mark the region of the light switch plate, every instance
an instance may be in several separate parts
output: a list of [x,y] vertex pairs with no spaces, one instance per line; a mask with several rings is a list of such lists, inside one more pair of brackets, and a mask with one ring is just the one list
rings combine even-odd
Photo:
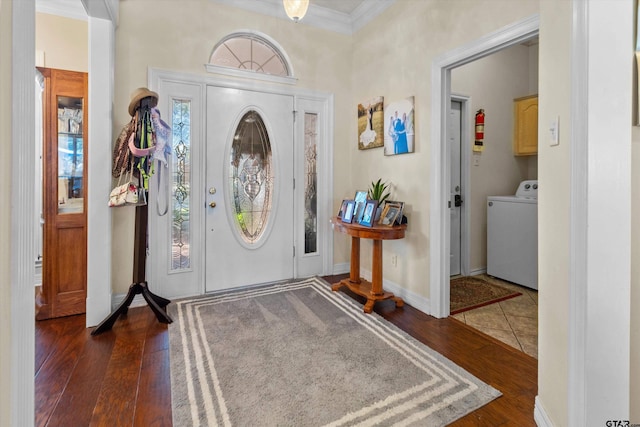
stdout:
[[557,117],[551,122],[549,129],[550,136],[549,143],[550,146],[558,146],[559,144],[559,116],[555,116]]

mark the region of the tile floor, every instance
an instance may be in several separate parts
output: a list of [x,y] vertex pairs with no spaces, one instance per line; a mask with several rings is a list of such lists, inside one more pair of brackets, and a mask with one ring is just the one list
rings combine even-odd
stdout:
[[453,315],[452,317],[501,341],[537,359],[538,306],[538,295],[537,291],[482,274],[478,276],[492,283],[521,292],[520,296],[486,306]]

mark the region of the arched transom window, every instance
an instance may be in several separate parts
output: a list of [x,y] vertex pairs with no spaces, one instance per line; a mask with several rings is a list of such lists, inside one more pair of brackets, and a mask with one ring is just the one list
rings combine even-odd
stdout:
[[253,73],[252,78],[262,78],[258,75],[270,76],[269,80],[284,78],[288,80],[293,78],[293,72],[292,67],[285,53],[274,40],[263,34],[252,31],[243,31],[230,34],[217,43],[213,50],[206,67],[208,71],[225,74],[240,75],[247,77],[247,73]]

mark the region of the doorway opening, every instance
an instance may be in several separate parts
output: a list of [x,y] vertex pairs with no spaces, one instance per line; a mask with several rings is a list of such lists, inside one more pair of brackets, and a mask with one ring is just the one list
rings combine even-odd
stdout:
[[535,15],[500,30],[470,44],[444,54],[434,60],[432,67],[432,153],[433,165],[431,169],[430,224],[431,235],[430,250],[432,260],[430,282],[431,315],[441,318],[449,316],[450,312],[450,212],[448,207],[450,196],[451,167],[448,156],[448,129],[447,124],[452,96],[452,70],[485,57],[509,47],[517,45],[537,37],[539,33],[539,17]]
[[[517,41],[471,57],[461,58],[455,65],[445,66],[446,84],[442,89],[448,102],[442,104],[442,115],[446,120],[446,126],[443,130],[443,141],[447,142],[447,162],[449,183],[443,186],[442,193],[448,193],[449,199],[445,209],[447,216],[449,270],[440,290],[447,295],[448,310],[441,312],[445,317],[452,310],[450,298],[455,297],[456,319],[536,358],[537,354],[537,292],[510,282],[487,276],[487,196],[513,196],[521,181],[537,179],[537,155],[517,156],[512,145],[514,130],[514,99],[537,93],[537,34],[524,37],[513,37]],[[474,294],[481,284],[488,291],[495,286],[522,294],[513,298],[488,304],[482,307],[460,312],[460,295]],[[473,113],[481,110],[485,112],[485,145],[480,149],[474,145]],[[464,125],[460,124],[462,114],[457,94],[464,94],[467,99],[469,121]],[[448,277],[475,276],[467,280],[457,280],[453,294]],[[459,126],[467,131],[467,137],[459,137]],[[461,252],[462,242],[467,242],[466,252]],[[462,173],[467,173],[467,180],[461,180]],[[535,256],[530,263],[536,268]],[[464,157],[470,159],[463,165]],[[461,287],[467,291],[459,293]],[[463,231],[461,224],[467,225]],[[456,145],[458,139],[463,141]]]

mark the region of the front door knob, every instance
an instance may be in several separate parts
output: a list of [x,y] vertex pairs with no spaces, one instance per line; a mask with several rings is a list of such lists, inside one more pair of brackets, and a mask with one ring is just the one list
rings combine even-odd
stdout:
[[216,207],[216,203],[214,202],[210,202],[209,205],[211,208],[215,208]]

